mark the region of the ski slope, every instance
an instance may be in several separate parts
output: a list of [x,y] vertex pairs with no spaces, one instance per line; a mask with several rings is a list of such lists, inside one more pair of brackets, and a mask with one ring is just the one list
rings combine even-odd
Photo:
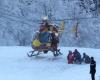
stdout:
[[[67,56],[69,50],[72,50],[77,49],[74,47],[75,48],[69,47],[62,47],[61,49],[61,53],[62,51],[63,55],[55,58],[53,57],[52,53],[49,52],[48,54],[42,54],[37,57],[33,57],[31,58],[27,57],[26,53],[31,50],[32,50],[31,47],[20,47],[16,46],[8,47],[2,47],[1,45],[0,50],[0,80],[91,80],[89,72],[89,64],[80,64],[82,65],[74,64],[67,64],[66,56]],[[96,76],[96,80],[100,80],[100,49],[81,48],[77,48],[78,49],[80,53],[86,52],[89,55],[94,57],[97,63],[97,69]]]

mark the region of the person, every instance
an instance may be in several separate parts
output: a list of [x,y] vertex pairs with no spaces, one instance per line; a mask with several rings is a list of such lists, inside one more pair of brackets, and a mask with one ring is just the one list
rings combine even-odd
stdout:
[[53,50],[55,54],[53,55],[58,56],[59,55],[57,51],[57,47],[59,42],[59,38],[58,37],[55,33],[51,33],[51,41],[50,39],[51,43],[52,50]]
[[70,52],[69,50],[69,53],[67,57],[68,63],[69,64],[73,64],[74,59],[74,55],[71,50]]
[[94,57],[91,57],[90,65],[90,69],[91,79],[94,80],[95,80],[96,67],[96,60],[95,62]]
[[48,18],[49,17],[45,16],[42,18],[42,22],[40,26],[40,30],[39,31],[41,32],[50,30],[50,24],[48,20]]
[[75,49],[73,53],[74,55],[74,63],[81,64],[82,61],[81,56],[81,55],[77,49]]
[[85,53],[83,53],[82,63],[83,62],[87,64],[91,63],[90,62],[90,57]]
[[57,50],[57,44],[59,43],[59,39],[58,38],[55,34],[56,33],[51,33],[51,47],[55,50]]

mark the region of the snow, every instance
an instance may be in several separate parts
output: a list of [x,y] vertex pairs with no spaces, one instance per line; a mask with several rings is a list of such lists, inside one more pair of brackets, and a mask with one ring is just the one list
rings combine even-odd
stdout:
[[82,65],[74,64],[67,64],[66,56],[67,56],[69,50],[73,50],[77,48],[81,54],[84,52],[86,52],[89,56],[93,56],[95,59],[97,63],[97,69],[96,76],[96,80],[100,80],[100,68],[99,70],[100,62],[100,58],[99,53],[100,55],[100,49],[85,48],[71,47],[61,47],[61,51],[63,54],[64,55],[54,58],[53,56],[50,52],[47,54],[42,54],[37,57],[33,57],[31,58],[27,57],[27,52],[32,50],[31,47],[27,47],[11,46],[7,47],[5,46],[1,46],[0,49],[0,80],[91,80],[89,72],[89,64],[80,64]]
[[[30,45],[34,35],[35,35],[35,32],[38,31],[43,16],[47,15],[53,19],[56,20],[65,20],[65,29],[60,42],[60,46],[67,46],[74,47],[72,46],[85,47],[100,48],[100,36],[99,38],[100,32],[100,21],[99,17],[100,17],[99,11],[99,6],[98,7],[96,13],[95,11],[90,11],[90,9],[92,9],[94,10],[94,7],[95,3],[93,2],[94,0],[73,0],[0,0],[0,46],[23,46]],[[76,20],[78,17],[79,27],[78,25],[79,38],[81,39],[77,40],[75,38],[75,32],[72,31],[73,28],[76,24],[77,20]],[[61,21],[52,21],[52,23],[58,26],[60,26]],[[98,14],[97,18],[90,18],[92,17],[96,17],[95,13],[96,14]],[[99,2],[98,1],[98,6],[99,4]],[[74,18],[77,18],[75,20],[74,19]],[[81,5],[83,6],[78,6]],[[84,19],[87,18],[89,19]],[[85,10],[84,8],[85,6]]]

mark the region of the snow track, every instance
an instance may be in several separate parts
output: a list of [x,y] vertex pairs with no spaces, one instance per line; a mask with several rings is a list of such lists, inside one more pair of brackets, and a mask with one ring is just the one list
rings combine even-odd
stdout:
[[[54,59],[53,54],[49,53],[50,54],[42,54],[37,57],[28,58],[26,53],[29,51],[31,51],[31,48],[29,47],[19,47],[13,46],[11,47],[0,47],[0,80],[91,80],[89,72],[89,65],[87,64],[83,64],[79,65],[75,64],[67,64],[66,55],[67,57],[68,50],[73,50],[76,48],[61,48],[61,52],[63,52],[63,55],[55,58]],[[89,54],[88,55],[92,56],[96,59],[97,63],[97,67],[96,80],[99,80],[100,73],[100,69],[99,68],[100,64],[99,59],[100,61],[100,56],[97,55],[100,55],[100,50],[98,49],[79,48],[78,48],[81,53],[85,52]]]

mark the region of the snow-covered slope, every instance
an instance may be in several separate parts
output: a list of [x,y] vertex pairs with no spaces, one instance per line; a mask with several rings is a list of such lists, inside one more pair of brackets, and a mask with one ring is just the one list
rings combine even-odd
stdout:
[[[70,48],[66,47],[62,47],[61,50],[61,51],[63,54],[64,55],[54,58],[52,54],[53,53],[43,54],[42,54],[37,57],[33,57],[31,58],[27,57],[26,53],[31,50],[33,50],[29,47],[23,47],[13,46],[11,47],[0,47],[0,80],[91,80],[90,78],[89,69],[89,65],[87,64],[83,64],[79,65],[75,64],[67,64],[66,55],[67,57],[68,50],[72,50],[76,49],[71,47]],[[94,57],[97,63],[97,67],[96,80],[100,80],[99,78],[100,76],[100,58],[100,49],[81,48],[76,48],[78,49],[80,53],[86,52],[89,55]]]

